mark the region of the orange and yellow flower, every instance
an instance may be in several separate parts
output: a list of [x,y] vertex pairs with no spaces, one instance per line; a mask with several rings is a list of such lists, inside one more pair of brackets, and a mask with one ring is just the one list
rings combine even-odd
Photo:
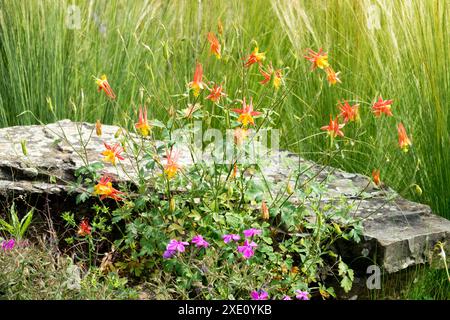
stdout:
[[399,123],[397,127],[398,131],[398,142],[401,149],[405,152],[407,152],[412,143],[408,136],[407,135],[406,131],[402,123]]
[[91,234],[91,225],[90,227],[89,222],[87,219],[83,219],[79,224],[78,235],[82,236],[86,236]]
[[278,90],[282,83],[282,71],[281,69],[277,69],[276,71],[275,69],[273,81],[273,85],[276,90]]
[[393,100],[383,100],[381,96],[380,96],[378,100],[373,104],[372,109],[373,112],[376,117],[380,117],[383,113],[387,115],[385,116],[393,116],[391,109],[391,105],[393,102]]
[[245,97],[243,100],[243,108],[241,109],[233,109],[230,111],[240,114],[237,121],[241,123],[242,123],[243,126],[247,126],[248,124],[255,125],[254,121],[253,116],[257,116],[261,114],[261,112],[254,111],[253,108],[252,98],[250,98],[250,103],[248,106],[246,103]]
[[331,114],[330,117],[330,121],[328,126],[325,126],[321,127],[321,130],[326,130],[331,137],[334,138],[337,136],[339,136],[343,137],[344,135],[343,131],[341,130],[344,126],[344,124],[339,124],[338,116],[336,116],[335,120],[333,120]]
[[108,82],[107,79],[106,75],[102,75],[100,79],[96,78],[96,83],[98,86],[98,91],[99,91],[103,90],[108,97],[114,100],[116,97],[116,96],[114,92]]
[[273,77],[273,85],[276,90],[278,90],[282,83],[282,70],[280,69],[274,70],[271,64],[266,70],[260,66],[259,70],[260,74],[264,77],[264,79],[260,81],[260,84],[264,85],[270,82],[270,81]]
[[203,69],[201,63],[199,63],[197,62],[195,71],[193,81],[189,83],[189,87],[194,90],[194,96],[198,97],[197,96],[199,95],[200,91],[204,89],[206,85],[204,84],[202,80],[203,74]]
[[352,121],[355,121],[359,120],[359,104],[356,104],[352,106],[346,101],[344,99],[344,103],[343,105],[340,101],[338,105],[338,106],[341,112],[340,115],[345,123]]
[[260,81],[260,84],[264,85],[268,83],[271,79],[272,75],[272,70],[269,66],[269,68],[266,72],[261,66],[259,69],[260,74],[264,77],[264,79]]
[[215,33],[209,32],[207,36],[208,41],[210,44],[210,52],[213,53],[219,60],[221,57],[221,46],[218,40],[214,34]]
[[244,65],[244,67],[246,67],[247,68],[256,63],[261,64],[261,63],[265,58],[265,53],[263,52],[259,52],[259,48],[257,47],[255,47],[252,53],[248,56]]
[[322,48],[320,48],[318,52],[313,51],[312,49],[308,48],[307,51],[308,51],[308,55],[303,56],[312,63],[312,70],[314,70],[317,68],[323,69],[329,67],[328,58],[328,57],[327,53],[323,52]]
[[123,200],[120,195],[124,193],[116,189],[112,186],[111,178],[107,176],[103,176],[98,183],[94,187],[94,194],[98,195],[100,196],[100,200],[102,200],[106,198],[111,198],[117,201]]
[[149,135],[151,130],[151,126],[149,124],[147,114],[147,109],[145,108],[140,107],[139,110],[139,116],[138,123],[135,124],[135,128],[139,131],[141,135],[145,137]]
[[113,146],[109,145],[105,142],[104,141],[104,145],[106,149],[100,154],[104,156],[103,160],[104,162],[108,162],[114,165],[116,164],[116,159],[123,160],[125,159],[120,155],[123,150],[119,143],[114,144]]
[[214,87],[210,89],[210,94],[205,98],[214,102],[218,102],[222,96],[225,96],[225,93],[221,92],[223,91],[223,89],[221,85],[214,85]]
[[334,85],[339,82],[340,84],[341,82],[341,81],[338,76],[339,76],[340,71],[336,73],[331,67],[327,67],[326,66],[325,71],[327,75],[327,80],[329,84],[329,86]]
[[181,168],[179,164],[177,163],[179,155],[179,153],[175,152],[174,151],[171,147],[170,151],[166,151],[166,163],[164,166],[164,172],[166,175],[168,179],[172,179],[177,173],[180,169]]
[[379,186],[381,182],[380,177],[380,171],[379,169],[375,169],[372,171],[372,175],[373,181],[375,184],[375,185]]

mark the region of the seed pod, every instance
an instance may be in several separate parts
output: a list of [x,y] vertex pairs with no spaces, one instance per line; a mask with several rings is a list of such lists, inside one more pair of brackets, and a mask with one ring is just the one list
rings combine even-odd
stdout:
[[265,201],[263,201],[261,207],[261,216],[263,220],[269,220],[269,210],[267,206]]
[[170,200],[169,205],[169,210],[172,214],[175,210],[176,206],[175,198],[173,196]]
[[416,184],[415,185],[415,191],[418,196],[421,196],[423,192],[420,186]]
[[96,131],[96,135],[100,137],[102,134],[102,125],[100,121],[101,120],[97,120],[95,126]]
[[24,140],[21,140],[21,145],[22,151],[25,156],[29,155],[28,154],[26,143],[27,143],[26,140],[22,139]]
[[122,134],[122,128],[119,128],[116,132],[114,136],[116,139]]
[[290,183],[287,184],[287,188],[286,190],[288,194],[288,195],[292,195],[293,193],[294,192]]

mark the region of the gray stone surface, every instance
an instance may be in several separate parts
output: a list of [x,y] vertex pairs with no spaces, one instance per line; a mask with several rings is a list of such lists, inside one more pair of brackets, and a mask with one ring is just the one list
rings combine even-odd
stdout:
[[[343,248],[349,256],[357,257],[364,255],[375,258],[380,265],[389,273],[398,271],[413,265],[424,263],[428,260],[430,252],[437,241],[444,241],[450,239],[450,221],[433,214],[428,206],[412,202],[402,198],[389,188],[378,189],[371,183],[369,178],[362,175],[349,173],[329,167],[325,167],[303,159],[289,152],[282,152],[266,157],[267,165],[264,170],[264,176],[273,187],[274,194],[280,188],[285,188],[288,180],[294,185],[293,176],[294,168],[309,168],[299,180],[299,184],[307,183],[309,179],[316,181],[325,181],[327,192],[320,201],[338,206],[341,197],[354,204],[353,214],[364,218],[363,242],[358,245]],[[69,188],[68,183],[74,180],[74,171],[83,164],[80,155],[84,150],[79,141],[89,141],[85,148],[88,161],[98,161],[105,141],[112,145],[122,137],[116,135],[119,127],[103,125],[101,138],[96,136],[94,125],[85,123],[77,124],[68,120],[64,120],[44,126],[11,127],[0,129],[0,195],[39,194],[66,194]],[[107,164],[104,171],[119,181],[127,182],[134,176],[136,171],[130,160],[126,158],[120,165],[119,169]],[[188,166],[192,161],[187,150],[180,149],[180,162]],[[27,155],[22,152],[21,141],[26,141]],[[293,198],[288,200],[294,203],[298,200]]]

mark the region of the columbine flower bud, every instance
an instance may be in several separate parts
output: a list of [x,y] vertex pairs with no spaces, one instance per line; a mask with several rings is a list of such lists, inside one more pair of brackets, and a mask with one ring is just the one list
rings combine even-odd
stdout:
[[122,128],[119,128],[116,132],[114,136],[116,139],[122,134]]
[[97,120],[95,126],[96,131],[96,135],[100,137],[102,134],[102,125],[100,121],[101,120]]
[[217,25],[218,29],[218,32],[221,36],[223,33],[223,25],[221,20],[219,18]]
[[261,216],[263,220],[269,220],[269,210],[267,206],[265,201],[263,201],[261,207]]
[[288,194],[288,195],[292,195],[293,193],[294,192],[290,183],[287,184],[287,188],[286,190]]
[[22,139],[24,140],[21,140],[21,145],[22,151],[24,155],[25,156],[29,155],[28,154],[26,143],[26,140]]
[[418,196],[421,196],[423,192],[420,186],[416,184],[414,185],[415,187],[415,191]]
[[169,210],[171,213],[175,211],[176,205],[175,199],[173,196],[170,200],[169,205]]

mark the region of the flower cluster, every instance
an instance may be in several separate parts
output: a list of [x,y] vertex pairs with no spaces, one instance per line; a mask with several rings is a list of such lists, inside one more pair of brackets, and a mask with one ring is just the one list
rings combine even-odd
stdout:
[[[263,290],[255,290],[250,293],[251,300],[267,300],[269,297],[268,292]],[[296,290],[295,292],[296,296],[295,294],[296,299],[301,300],[308,300],[310,299],[308,291]],[[291,296],[285,295],[282,300],[292,300]]]
[[16,243],[15,239],[9,239],[11,240],[6,240],[2,242],[1,246],[2,250],[6,251],[14,249]]
[[[254,228],[249,228],[251,229],[244,230],[243,233],[244,237],[249,239],[245,239],[243,244],[237,246],[237,251],[243,255],[244,259],[248,259],[252,257],[254,255],[255,251],[255,250],[258,246],[255,242],[250,239],[254,237],[254,236],[262,234],[262,230]],[[236,242],[240,240],[241,239],[240,235],[236,234],[226,234],[222,236],[224,243],[228,243],[232,241]]]
[[[163,254],[163,259],[167,259],[171,258],[178,253],[182,253],[185,252],[186,248],[185,247],[189,245],[189,242],[185,241],[179,241],[175,239],[173,239],[167,244],[165,252]],[[209,244],[201,235],[197,235],[192,238],[191,242],[198,248],[209,248]]]
[[325,71],[329,85],[335,85],[337,82],[342,83],[338,76],[340,72],[336,73],[330,65],[328,61],[328,54],[324,52],[321,47],[317,53],[311,49],[307,49],[307,53],[304,57],[312,63],[312,71],[318,68]]

